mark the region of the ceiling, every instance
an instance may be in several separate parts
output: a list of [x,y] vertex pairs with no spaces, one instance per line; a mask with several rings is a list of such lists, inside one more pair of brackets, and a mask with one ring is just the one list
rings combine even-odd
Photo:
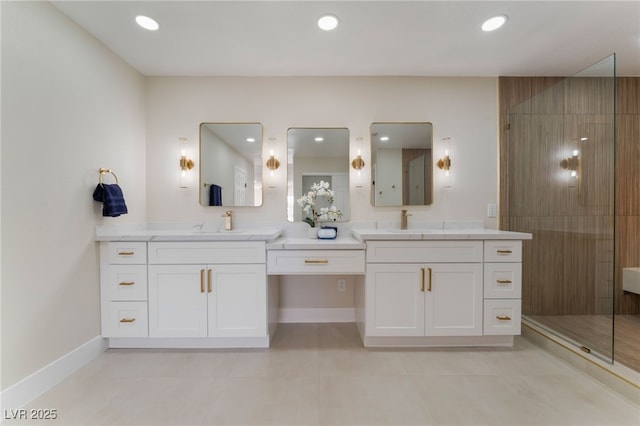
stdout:
[[[640,76],[640,1],[308,1],[237,1],[52,1],[53,5],[146,76],[466,76],[571,75],[615,52],[617,75]],[[506,14],[509,18],[504,27],[491,33],[481,32],[480,26],[484,20],[498,14]],[[325,12],[337,15],[341,23],[336,30],[328,32],[318,29],[315,22]],[[153,33],[138,27],[134,21],[137,14],[147,15],[158,21],[161,28]]]

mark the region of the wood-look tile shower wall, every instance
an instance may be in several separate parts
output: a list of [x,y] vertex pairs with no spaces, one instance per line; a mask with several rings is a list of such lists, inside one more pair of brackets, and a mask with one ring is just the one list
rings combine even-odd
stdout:
[[[622,267],[640,266],[640,78],[616,78],[616,143],[614,156],[613,107],[613,78],[500,77],[499,81],[500,121],[500,228],[533,233],[533,240],[525,242],[523,249],[523,315],[606,314],[611,313],[613,276],[615,270],[615,307],[618,314],[640,314],[640,296],[621,292]],[[560,167],[561,159],[571,156],[573,149],[579,149],[580,165],[575,183],[570,183],[569,172]],[[614,167],[615,171],[615,243],[612,237],[614,204]],[[581,142],[583,135],[590,140]],[[616,252],[614,265],[614,243]]]

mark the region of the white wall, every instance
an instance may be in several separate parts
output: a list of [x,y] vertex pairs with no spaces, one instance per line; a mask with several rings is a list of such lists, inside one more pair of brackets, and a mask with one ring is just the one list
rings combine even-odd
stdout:
[[[481,220],[485,218],[487,202],[497,202],[497,78],[356,77],[224,78],[157,77],[148,79],[147,118],[147,205],[148,219],[153,222],[177,222],[218,221],[222,208],[199,206],[197,189],[182,190],[178,189],[179,171],[177,166],[178,138],[183,135],[189,138],[196,163],[199,124],[206,121],[225,122],[261,122],[264,130],[264,156],[272,149],[283,165],[287,158],[286,135],[289,127],[346,127],[350,129],[351,157],[361,148],[366,165],[367,183],[370,171],[369,125],[377,121],[396,122],[428,121],[434,124],[434,162],[439,158],[442,137],[451,137],[452,187],[443,190],[437,167],[433,204],[429,206],[411,207],[412,220]],[[276,189],[266,189],[263,206],[256,208],[234,208],[235,224],[286,221],[286,168],[281,166],[276,177]],[[352,182],[351,221],[399,220],[399,207],[374,208],[370,205],[369,188],[355,189]],[[487,226],[495,226],[495,221],[487,221]]]
[[[2,276],[2,342],[1,365],[3,390],[92,339],[100,335],[100,316],[97,247],[94,238],[95,225],[104,222],[141,222],[145,220],[145,81],[138,73],[46,2],[2,2],[2,137],[1,180]],[[111,168],[117,173],[130,213],[119,218],[102,219],[100,204],[93,201],[91,196],[97,182],[99,167]]]
[[[344,78],[197,78],[148,78],[147,119],[147,203],[148,220],[154,222],[220,222],[221,207],[203,207],[198,204],[197,189],[182,190],[178,189],[179,171],[177,164],[178,138],[185,135],[192,142],[191,151],[197,157],[198,130],[200,122],[261,122],[264,130],[264,159],[272,149],[283,165],[287,157],[287,129],[291,127],[349,127],[351,159],[361,149],[366,165],[364,183],[369,182],[370,166],[369,127],[372,122],[433,122],[435,163],[443,151],[442,138],[451,137],[452,187],[444,190],[440,170],[435,167],[434,201],[432,205],[410,207],[411,221],[450,220],[484,220],[487,203],[497,203],[497,80],[493,78],[350,77]],[[282,308],[321,308],[353,306],[353,291],[337,292],[336,277],[301,277],[283,277],[280,300]],[[286,168],[281,166],[275,178],[277,188],[265,190],[263,206],[256,208],[233,208],[235,226],[259,223],[286,222]],[[355,172],[351,173],[351,221],[381,220],[399,222],[400,207],[371,207],[369,187],[355,188]],[[485,226],[495,227],[495,220],[485,220]]]

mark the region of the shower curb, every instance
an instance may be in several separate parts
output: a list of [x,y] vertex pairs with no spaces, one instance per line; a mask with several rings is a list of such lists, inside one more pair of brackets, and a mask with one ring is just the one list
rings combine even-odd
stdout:
[[619,364],[608,364],[596,356],[585,353],[577,346],[573,345],[537,326],[523,317],[522,322],[522,336],[544,349],[550,352],[613,391],[633,404],[640,406],[640,373]]

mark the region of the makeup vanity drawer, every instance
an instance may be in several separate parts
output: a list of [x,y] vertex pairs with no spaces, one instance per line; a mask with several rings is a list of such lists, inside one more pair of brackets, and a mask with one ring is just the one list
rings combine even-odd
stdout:
[[147,260],[147,248],[145,242],[111,242],[107,244],[108,260],[108,264],[146,264]]
[[520,299],[492,299],[490,300],[484,299],[484,314],[483,335],[519,335],[521,332],[521,303]]
[[110,302],[108,305],[108,318],[106,326],[106,330],[102,330],[105,337],[148,337],[148,331],[147,302]]
[[365,257],[364,250],[269,250],[267,256],[267,272],[269,275],[300,274],[302,275],[307,274],[317,275],[324,274],[365,274]]
[[109,301],[147,301],[147,265],[110,265],[108,268],[108,276],[107,281]]

